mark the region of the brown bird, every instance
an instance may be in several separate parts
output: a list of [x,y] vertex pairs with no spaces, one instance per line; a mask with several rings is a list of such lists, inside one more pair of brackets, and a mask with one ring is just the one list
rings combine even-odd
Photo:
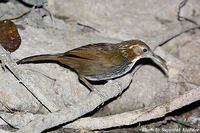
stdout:
[[69,51],[64,53],[52,54],[39,55],[33,56],[28,57],[18,61],[17,64],[22,64],[34,62],[49,61],[60,63],[69,67],[75,71],[78,75],[80,80],[91,90],[95,89],[89,81],[96,81],[107,80],[119,77],[129,72],[136,62],[142,58],[150,58],[154,62],[167,74],[168,70],[165,61],[159,56],[154,54],[152,50],[143,42],[139,40],[128,40],[130,41],[125,41],[116,44],[112,43],[103,43],[91,44],[80,47]]

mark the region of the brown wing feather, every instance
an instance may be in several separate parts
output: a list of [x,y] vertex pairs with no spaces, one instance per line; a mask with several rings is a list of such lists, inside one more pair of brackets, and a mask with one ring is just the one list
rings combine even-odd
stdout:
[[93,61],[101,63],[103,62],[103,64],[109,64],[116,65],[120,64],[119,60],[115,59],[121,57],[121,53],[117,47],[117,45],[113,44],[99,43],[97,44],[91,44],[69,51],[64,54],[65,57],[73,57],[80,58],[88,60],[95,60]]
[[[63,62],[65,62],[65,64],[74,69],[79,73],[83,75],[95,75],[101,74],[110,70],[115,66],[120,65],[123,60],[121,59],[122,57],[117,45],[115,44],[97,43],[99,44],[90,44],[85,46],[79,47],[81,48],[74,49],[65,53],[64,54]],[[68,61],[68,65],[67,63]]]

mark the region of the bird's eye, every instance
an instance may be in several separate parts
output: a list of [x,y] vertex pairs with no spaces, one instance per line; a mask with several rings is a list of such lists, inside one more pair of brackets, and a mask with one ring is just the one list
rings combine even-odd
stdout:
[[144,48],[143,51],[144,53],[147,52],[147,49]]

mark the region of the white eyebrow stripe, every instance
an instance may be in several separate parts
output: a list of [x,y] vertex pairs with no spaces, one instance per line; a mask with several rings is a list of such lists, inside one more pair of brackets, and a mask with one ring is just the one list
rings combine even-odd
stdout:
[[132,45],[127,48],[132,49],[136,46]]

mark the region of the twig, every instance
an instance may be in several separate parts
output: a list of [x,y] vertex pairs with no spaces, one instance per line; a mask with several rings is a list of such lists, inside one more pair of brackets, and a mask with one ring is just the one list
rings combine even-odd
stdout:
[[40,90],[40,89],[28,75],[19,69],[17,65],[12,59],[9,53],[0,45],[0,59],[9,69],[13,74],[19,81],[38,101],[50,112],[54,112],[59,110],[59,109],[51,100],[46,98]]
[[46,74],[43,73],[39,71],[32,69],[25,69],[36,73],[38,73],[47,78],[53,81],[54,82],[56,82],[56,79],[52,78]]
[[30,123],[20,130],[17,131],[17,133],[26,133],[30,131],[33,133],[38,133],[50,128],[61,125],[71,122],[76,119],[82,116],[87,113],[91,112],[92,111],[96,108],[101,105],[108,100],[121,94],[129,85],[132,79],[132,75],[131,77],[129,74],[119,79],[117,79],[114,81],[110,81],[103,87],[98,89],[98,93],[96,92],[91,92],[86,98],[81,100],[75,104],[64,110],[58,111],[59,112],[50,113],[46,115],[38,117],[37,117]]
[[155,51],[158,47],[162,46],[173,39],[183,34],[184,33],[186,33],[196,29],[200,29],[200,26],[195,26],[197,27],[193,27],[181,32],[174,35],[170,37],[166,40],[165,41],[158,44],[158,45],[153,48],[153,51]]
[[[182,25],[178,24],[175,29],[173,26],[174,29],[170,30],[170,32],[168,33],[166,33],[160,36],[155,37],[156,42],[152,41],[151,40],[150,44],[151,42],[154,47],[153,50],[157,49],[156,48],[161,46],[165,44],[171,40],[183,34],[196,29],[200,29],[200,25],[197,23],[198,19],[197,18],[193,20],[187,18],[180,15],[182,8],[187,4],[188,0],[184,0],[179,4],[177,14],[177,20],[182,23]],[[183,27],[180,27],[181,26]]]
[[80,128],[93,129],[91,130],[103,129],[121,126],[126,125],[136,124],[136,123],[150,120],[163,117],[167,114],[175,110],[179,109],[196,101],[200,100],[200,87],[193,89],[182,95],[177,98],[174,99],[169,102],[159,106],[152,108],[139,110],[122,113],[120,114],[103,117],[93,118],[92,117],[82,118],[76,121],[65,126],[65,128],[76,128],[74,129]]
[[4,119],[4,118],[0,116],[0,120],[1,119],[8,125],[12,128],[17,129],[19,129],[15,127]]
[[[183,34],[183,33],[187,33],[188,32],[196,29],[200,29],[200,25],[198,25],[198,23],[194,20],[189,19],[180,15],[181,11],[182,8],[187,4],[188,0],[184,0],[179,4],[177,14],[177,20],[183,22],[183,27],[186,29],[179,32],[174,32],[173,35],[169,35],[168,39],[164,39],[166,40],[157,44],[159,45],[156,45],[153,49],[154,52],[156,48],[161,46],[165,44],[175,38]],[[195,25],[197,26],[193,26],[186,23],[189,22],[194,25]],[[185,23],[184,21],[185,19]]]
[[[94,118],[92,117],[82,118],[76,121],[65,126],[63,127],[66,128],[72,128],[77,129],[84,128],[94,130],[103,129],[122,126],[127,125],[135,124],[137,123],[146,121],[163,117],[167,114],[175,110],[179,109],[196,101],[200,100],[200,87],[193,89],[182,95],[166,103],[153,108],[143,109],[132,111],[114,115],[104,117],[100,117]],[[4,113],[3,118],[10,118],[10,123],[15,126],[19,128],[23,127],[25,125],[34,119],[40,118],[38,117],[44,118],[43,120],[47,119],[47,117],[51,118],[53,121],[58,119],[60,118],[57,118],[57,113],[56,116],[44,116],[36,114],[37,115],[35,115],[28,113],[21,115],[21,117],[11,117],[12,114],[8,113]],[[69,116],[72,113],[74,113],[69,111]],[[42,124],[46,124],[46,121],[43,122],[45,123],[39,123]],[[18,121],[14,120],[17,118]],[[82,103],[83,102],[79,103],[82,104]],[[23,122],[26,121],[26,123]],[[36,126],[32,127],[35,128],[35,127]],[[65,115],[64,113],[63,116]]]
[[187,4],[188,0],[183,0],[179,5],[177,15],[177,20],[179,21],[183,21],[183,20],[187,21],[196,25],[198,25],[198,23],[193,20],[187,18],[180,15],[181,13],[182,8]]
[[[199,29],[200,27],[200,25],[197,26],[191,23],[189,23],[186,21],[182,21],[180,25],[180,22],[177,22],[169,26],[167,30],[163,31],[165,33],[163,33],[159,35],[152,36],[143,38],[144,41],[151,46],[154,51],[157,47],[164,45],[162,44],[166,44],[169,41],[175,38],[176,37],[177,37],[184,33],[195,29]],[[200,19],[199,17],[198,19]]]
[[77,25],[90,29],[97,32],[101,32],[100,31],[90,26],[79,23],[77,23]]
[[32,11],[28,11],[24,13],[19,16],[6,19],[7,20],[16,20],[21,18],[30,13]]

